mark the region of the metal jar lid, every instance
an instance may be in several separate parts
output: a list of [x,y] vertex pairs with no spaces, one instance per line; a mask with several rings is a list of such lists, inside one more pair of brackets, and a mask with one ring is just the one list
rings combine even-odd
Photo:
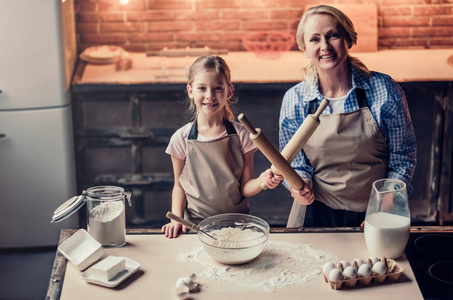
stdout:
[[77,211],[85,204],[86,200],[85,196],[86,192],[85,191],[81,194],[83,195],[75,196],[65,202],[61,205],[55,210],[52,218],[51,223],[57,223],[64,220],[65,219],[72,215]]

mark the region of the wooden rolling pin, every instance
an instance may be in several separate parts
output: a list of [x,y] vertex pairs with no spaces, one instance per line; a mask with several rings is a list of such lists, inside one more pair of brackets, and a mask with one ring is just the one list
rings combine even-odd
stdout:
[[[314,114],[309,114],[302,124],[298,129],[282,151],[281,154],[290,164],[302,149],[306,143],[320,124],[319,117],[324,110],[328,106],[329,102],[327,99],[323,99],[320,105],[317,110]],[[273,164],[271,167],[272,172],[277,175],[281,175],[276,167]],[[262,189],[268,189],[265,183],[261,184]]]
[[[291,174],[295,173],[299,179],[295,181],[297,185],[292,184],[281,170],[262,150],[257,143],[258,146],[263,153],[272,163],[271,169],[274,174],[281,175],[289,182],[292,188],[298,189],[302,189],[304,185],[302,178],[292,168],[289,164],[291,163],[320,124],[319,117],[330,102],[324,98],[315,114],[308,116],[285,147],[280,155],[280,156],[284,158],[292,170]],[[300,205],[294,201],[288,218],[287,228],[294,228],[303,227],[305,217],[306,207],[305,205]],[[253,132],[249,129],[254,129],[248,122],[249,128],[241,120],[242,113],[238,118],[241,122],[251,133],[250,135],[252,140],[255,141],[252,137]],[[264,190],[268,187],[264,184],[260,185]],[[270,142],[268,143],[275,149]]]
[[[329,102],[327,99],[323,99],[315,114],[306,116],[307,117],[291,139],[282,151],[282,155],[286,158],[289,163],[291,163],[297,155],[320,124],[319,117],[324,109],[328,106]],[[289,215],[287,224],[287,228],[298,228],[303,227],[304,221],[305,220],[306,206],[299,204],[295,201],[294,201]],[[271,170],[276,174],[275,172],[278,171],[274,166],[271,166]]]
[[[260,150],[278,171],[289,183],[294,189],[302,189],[304,186],[304,181],[291,166],[290,164],[273,145],[261,131],[259,128],[255,129],[244,115],[240,113],[238,119],[250,133],[250,137]],[[306,206],[297,204],[294,200],[289,216],[287,226],[289,228],[302,227],[304,221]]]
[[293,188],[298,189],[303,188],[304,184],[303,180],[280,153],[273,145],[267,137],[263,134],[259,128],[254,128],[248,120],[245,115],[241,113],[238,117],[238,119],[250,133],[251,140],[255,143],[260,150],[273,165],[277,168],[279,172],[290,184]]

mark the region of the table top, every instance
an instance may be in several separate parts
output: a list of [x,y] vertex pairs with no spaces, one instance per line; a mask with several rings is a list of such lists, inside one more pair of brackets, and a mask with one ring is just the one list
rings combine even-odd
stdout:
[[[351,52],[352,56],[359,58],[370,70],[384,73],[389,75],[398,82],[408,82],[453,81],[453,49],[405,49],[403,50],[384,50],[372,52]],[[128,54],[132,62],[132,69],[118,71],[115,64],[98,65],[89,63],[84,64],[83,74],[78,74],[73,81],[73,85],[94,84],[183,84],[187,82],[188,69],[197,57],[172,57],[146,56],[146,53],[132,52]],[[308,61],[301,51],[290,51],[283,53],[278,59],[266,59],[258,57],[253,53],[245,51],[232,51],[220,56],[225,59],[231,70],[233,83],[296,83],[301,81],[303,77],[303,69]]]
[[[192,273],[199,274],[206,273],[207,264],[202,261],[177,261],[181,255],[190,255],[190,251],[196,251],[200,246],[197,236],[193,234],[185,234],[176,239],[170,240],[161,235],[159,229],[127,229],[127,245],[119,248],[105,248],[106,255],[123,256],[134,260],[141,264],[140,270],[115,288],[108,288],[88,283],[81,279],[81,272],[71,264],[67,264],[67,260],[57,251],[48,288],[46,299],[73,299],[75,294],[77,299],[85,297],[100,299],[126,299],[133,294],[135,299],[149,299],[150,297],[162,299],[175,299],[174,288],[176,280],[180,277],[188,276]],[[196,295],[196,299],[228,299],[247,296],[247,299],[257,299],[294,298],[302,293],[310,298],[322,296],[339,299],[375,299],[387,298],[391,299],[406,298],[409,294],[411,299],[423,299],[408,261],[404,256],[396,261],[405,270],[399,281],[393,283],[375,284],[365,287],[359,285],[355,288],[332,290],[320,275],[312,282],[302,285],[277,286],[273,292],[265,289],[226,280],[218,281],[214,278],[198,277],[201,288]],[[299,229],[271,228],[270,243],[286,243],[309,246],[313,249],[324,251],[338,261],[344,259],[351,261],[355,258],[368,258],[362,228],[325,228]],[[438,232],[453,231],[453,227],[437,226],[428,227],[412,227],[410,232]],[[61,231],[60,244],[77,231],[73,229],[66,229]]]

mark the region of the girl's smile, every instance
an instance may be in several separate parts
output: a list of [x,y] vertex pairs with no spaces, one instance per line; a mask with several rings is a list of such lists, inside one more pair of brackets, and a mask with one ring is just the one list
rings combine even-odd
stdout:
[[220,104],[218,103],[202,103],[202,105],[207,106],[209,108],[214,108],[218,106]]

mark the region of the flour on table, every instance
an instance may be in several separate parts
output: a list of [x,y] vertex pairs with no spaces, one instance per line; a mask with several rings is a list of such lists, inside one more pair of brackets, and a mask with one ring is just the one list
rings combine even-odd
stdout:
[[200,278],[205,278],[216,281],[224,281],[237,282],[245,288],[255,288],[262,289],[268,292],[275,292],[276,288],[297,285],[304,285],[318,278],[321,274],[322,267],[326,262],[339,260],[325,251],[313,249],[311,245],[274,241],[269,241],[262,253],[255,259],[247,264],[239,265],[224,265],[215,262],[209,259],[202,259],[203,255],[208,256],[200,246],[186,253],[182,253],[178,256],[177,260],[181,262],[198,262],[204,267],[202,271],[196,275]]

